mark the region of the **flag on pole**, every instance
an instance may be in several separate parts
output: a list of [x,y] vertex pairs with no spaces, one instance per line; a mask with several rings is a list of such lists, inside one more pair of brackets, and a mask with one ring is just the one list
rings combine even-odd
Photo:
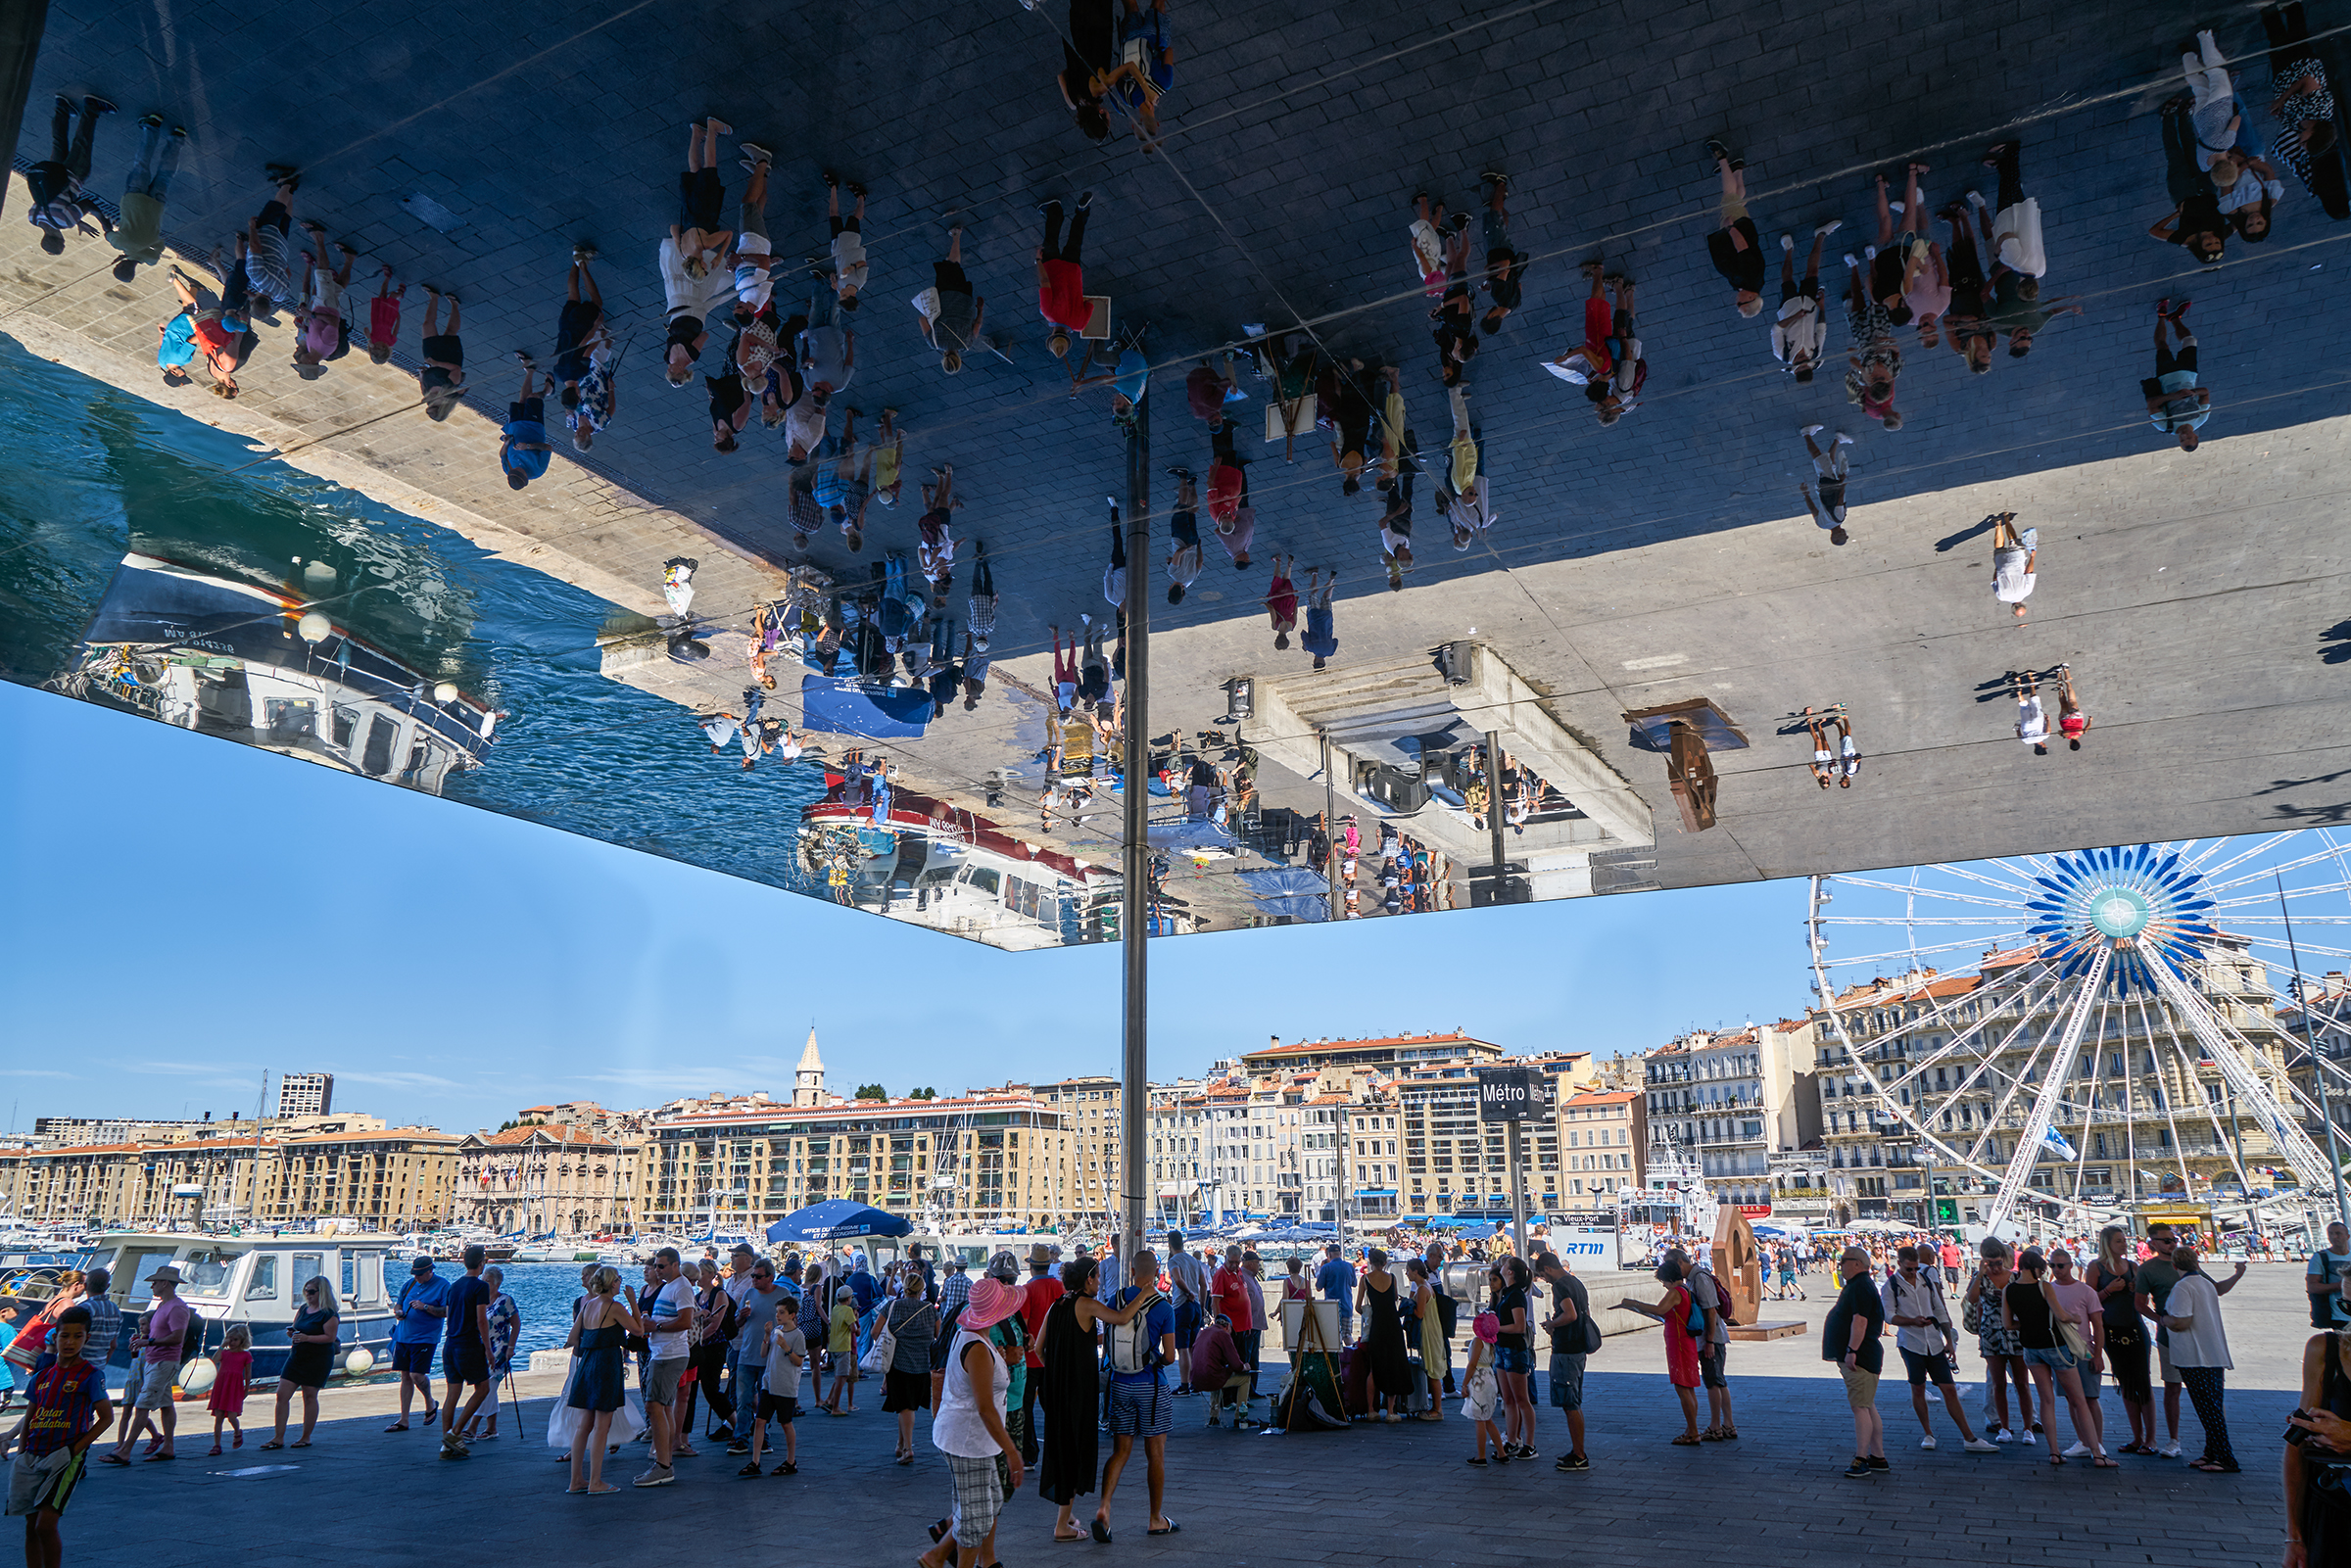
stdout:
[[2078,1152],[2053,1124],[2044,1129],[2043,1138],[2044,1144],[2064,1160],[2077,1161],[2081,1158]]

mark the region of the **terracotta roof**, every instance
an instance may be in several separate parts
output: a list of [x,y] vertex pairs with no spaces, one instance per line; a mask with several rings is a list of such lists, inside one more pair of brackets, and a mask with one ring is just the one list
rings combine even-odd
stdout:
[[1245,1053],[1242,1059],[1296,1056],[1344,1049],[1373,1048],[1445,1042],[1472,1043],[1482,1045],[1493,1044],[1459,1032],[1448,1032],[1440,1034],[1299,1042],[1268,1047]]
[[478,1135],[484,1145],[507,1146],[520,1145],[536,1139],[565,1145],[573,1144],[603,1147],[618,1147],[617,1140],[599,1136],[585,1129],[570,1125],[534,1125],[513,1127],[498,1132]]
[[1627,1091],[1590,1092],[1576,1095],[1562,1102],[1562,1106],[1608,1104],[1630,1102],[1642,1097],[1638,1094]]

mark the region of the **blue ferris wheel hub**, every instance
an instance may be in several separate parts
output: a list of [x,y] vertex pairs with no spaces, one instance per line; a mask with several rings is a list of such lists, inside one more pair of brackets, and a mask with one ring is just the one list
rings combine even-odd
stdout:
[[2088,972],[2101,946],[2113,949],[2106,979],[2116,990],[2155,989],[2154,964],[2162,964],[2184,979],[2183,963],[2196,957],[2197,943],[2216,934],[2208,917],[2216,902],[2206,894],[2202,874],[2182,864],[2178,854],[2140,845],[2080,852],[2056,857],[2051,874],[2034,879],[2041,893],[2025,904],[2035,919],[2029,933],[2046,956],[2058,962],[2062,977],[2075,977]]

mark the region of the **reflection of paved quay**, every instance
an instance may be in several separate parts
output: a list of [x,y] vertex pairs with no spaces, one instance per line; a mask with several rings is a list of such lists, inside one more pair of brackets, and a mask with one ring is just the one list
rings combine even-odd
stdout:
[[[2226,1301],[2232,1352],[2228,1409],[2242,1474],[2194,1476],[2178,1461],[2129,1459],[2120,1471],[2049,1467],[2039,1448],[1967,1455],[1943,1412],[1931,1406],[1942,1447],[1925,1453],[1898,1375],[1879,1386],[1893,1473],[1858,1483],[1838,1478],[1852,1436],[1841,1382],[1819,1355],[1819,1326],[1829,1307],[1816,1270],[1811,1303],[1769,1306],[1771,1318],[1804,1321],[1804,1336],[1732,1347],[1729,1365],[1741,1441],[1685,1450],[1667,1443],[1678,1426],[1655,1329],[1610,1337],[1586,1373],[1589,1473],[1555,1474],[1564,1424],[1538,1393],[1537,1461],[1479,1472],[1463,1466],[1472,1432],[1451,1404],[1444,1425],[1408,1422],[1288,1437],[1207,1429],[1202,1401],[1181,1400],[1168,1449],[1167,1512],[1183,1527],[1176,1537],[1146,1540],[1141,1475],[1129,1470],[1113,1504],[1114,1554],[1156,1563],[1367,1562],[1648,1565],[1688,1549],[1696,1519],[1738,1498],[1732,1537],[1741,1560],[1801,1564],[1850,1563],[1865,1554],[1928,1563],[2273,1562],[2280,1550],[2282,1506],[2273,1437],[2295,1402],[2290,1374],[2304,1332],[2294,1268],[2261,1264]],[[642,1559],[645,1529],[740,1532],[744,1546],[859,1561],[926,1545],[921,1528],[943,1512],[947,1480],[919,1416],[913,1469],[889,1462],[895,1427],[866,1381],[853,1419],[801,1418],[798,1476],[742,1481],[714,1444],[677,1466],[677,1484],[604,1498],[568,1497],[542,1436],[552,1375],[525,1379],[527,1441],[481,1444],[465,1464],[439,1462],[430,1436],[380,1432],[397,1397],[384,1388],[328,1396],[315,1448],[301,1453],[239,1453],[91,1476],[64,1526],[75,1560],[127,1565],[150,1563],[155,1540],[184,1541],[183,1557],[208,1562],[223,1548],[186,1535],[186,1520],[232,1506],[253,1532],[236,1549],[256,1563],[306,1563],[351,1540],[351,1520],[402,1519],[411,1527],[366,1533],[371,1562],[443,1562],[456,1540],[482,1556],[611,1565]],[[1054,1515],[1029,1482],[1008,1502],[997,1540],[1003,1561],[1022,1564],[1047,1554]],[[613,1457],[622,1481],[643,1469],[642,1447]],[[2111,1382],[2102,1401],[2111,1433],[2123,1427]],[[2181,1430],[2191,1455],[2202,1441],[2190,1408]]]
[[[2154,116],[2187,13],[2031,2],[2001,24],[2034,46],[1989,46],[1978,20],[1873,16],[1813,41],[1778,37],[1769,19],[1674,5],[1595,51],[1590,20],[1559,4],[1506,9],[1436,35],[1422,13],[1328,7],[1279,18],[1188,16],[1165,157],[1082,142],[1053,94],[1055,11],[913,16],[922,51],[864,12],[791,17],[752,37],[717,7],[595,21],[553,6],[436,15],[420,32],[349,9],[312,18],[315,64],[254,50],[221,9],[171,23],[77,4],[54,11],[28,121],[37,137],[52,89],[103,87],[130,111],[102,129],[96,190],[116,189],[138,109],[167,105],[197,132],[168,213],[173,236],[200,253],[255,210],[265,157],[309,166],[298,208],[408,277],[462,293],[476,409],[503,413],[513,348],[546,353],[571,241],[592,236],[624,353],[622,415],[583,469],[569,455],[520,497],[499,482],[493,423],[402,414],[413,378],[351,358],[299,382],[270,329],[236,404],[159,388],[145,357],[167,297],[154,273],[115,285],[84,244],[53,263],[12,223],[0,329],[106,379],[269,442],[309,466],[632,610],[654,611],[660,560],[698,555],[698,609],[739,625],[788,557],[787,466],[756,426],[733,457],[710,451],[698,391],[671,394],[655,372],[661,302],[650,251],[667,220],[684,116],[714,110],[784,154],[767,221],[785,258],[821,245],[824,166],[869,185],[872,267],[851,402],[901,409],[911,469],[956,464],[963,536],[986,539],[1003,598],[989,700],[888,746],[909,786],[1032,836],[1047,627],[1100,607],[1100,496],[1120,484],[1121,451],[1097,390],[1074,402],[1028,310],[1034,200],[1093,184],[1088,287],[1153,334],[1157,458],[1203,467],[1208,451],[1176,396],[1186,356],[1237,336],[1241,322],[1312,316],[1333,351],[1403,364],[1409,419],[1432,455],[1449,429],[1402,240],[1415,186],[1463,202],[1490,159],[1513,172],[1512,238],[1536,256],[1526,305],[1469,367],[1498,511],[1491,550],[1448,551],[1423,481],[1420,558],[1400,594],[1380,592],[1373,492],[1346,499],[1313,439],[1290,468],[1255,440],[1256,565],[1233,573],[1220,553],[1182,607],[1155,606],[1153,731],[1211,728],[1236,676],[1253,678],[1265,805],[1321,810],[1319,731],[1360,736],[1339,751],[1360,814],[1434,780],[1490,729],[1575,810],[1504,845],[1539,894],[1684,883],[2338,820],[2345,715],[2321,641],[2339,617],[2342,308],[2331,287],[2340,232],[2290,177],[2274,238],[2196,277],[2143,230],[2171,206]],[[1923,147],[1931,206],[1991,181],[1980,146],[2021,116],[2026,185],[2046,210],[2051,290],[2087,304],[1980,379],[1905,333],[1899,434],[1869,425],[1834,383],[1788,384],[1702,255],[1713,195],[1696,141],[1717,129],[1741,146],[1763,242],[1840,215],[1823,281],[1838,290],[1837,242],[1871,240],[1867,172]],[[1576,259],[1595,253],[1639,278],[1648,401],[1608,430],[1535,363],[1577,337]],[[1707,697],[1751,742],[1717,754],[1722,829],[1680,834],[1661,756],[1631,743],[1620,714]],[[2154,297],[2188,292],[2218,412],[2193,457],[2162,446],[2138,408]],[[964,253],[1005,354],[943,379],[906,319],[951,210],[968,214]],[[1274,549],[1343,571],[1332,670],[1273,650],[1258,605]],[[2085,752],[2035,757],[2009,737],[2002,675],[2070,663],[2097,723]],[[1854,433],[1852,545],[1830,549],[1799,512],[1803,423]],[[2039,587],[2026,627],[1997,613],[1979,518],[2002,509],[2040,529]],[[743,689],[743,641],[722,636],[705,667],[638,658],[613,674],[679,702],[731,707]],[[1855,790],[1818,795],[1796,714],[1842,701],[1866,761]],[[1497,726],[1493,698],[1427,725],[1449,690],[1430,650],[1468,641],[1527,710]],[[913,499],[871,516],[863,556],[822,538],[813,559],[844,583],[911,540]],[[2225,26],[2256,146],[2274,134],[2260,26],[2243,17]],[[1408,830],[1463,865],[1487,847],[1435,787]],[[1115,812],[1033,831],[1060,853],[1106,859]],[[1179,865],[1176,879],[1223,926],[1254,906]],[[1790,62],[1842,89],[1817,109],[1774,92]],[[593,143],[594,160],[480,157],[524,135],[543,146]],[[589,83],[678,83],[657,109]],[[815,61],[870,111],[846,113],[809,82]],[[1267,388],[1244,373],[1240,421],[1254,439]],[[409,215],[418,195],[456,214],[446,233]],[[1829,363],[1850,347],[1834,309]],[[1395,150],[1374,176],[1360,150]]]

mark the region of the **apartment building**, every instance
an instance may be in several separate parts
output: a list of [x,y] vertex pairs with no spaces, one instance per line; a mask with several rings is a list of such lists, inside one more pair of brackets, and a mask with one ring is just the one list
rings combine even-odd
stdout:
[[132,1228],[200,1217],[264,1224],[317,1217],[352,1220],[372,1229],[399,1231],[449,1223],[453,1214],[460,1139],[428,1127],[377,1128],[348,1132],[0,1151],[0,1212],[23,1223],[79,1223],[95,1228]]
[[1723,1202],[1759,1206],[1771,1201],[1770,1155],[1797,1149],[1819,1132],[1818,1089],[1814,1080],[1814,1025],[1810,1020],[1748,1025],[1732,1032],[1695,1030],[1646,1054],[1644,1090],[1649,1141],[1696,1160],[1709,1189]]

